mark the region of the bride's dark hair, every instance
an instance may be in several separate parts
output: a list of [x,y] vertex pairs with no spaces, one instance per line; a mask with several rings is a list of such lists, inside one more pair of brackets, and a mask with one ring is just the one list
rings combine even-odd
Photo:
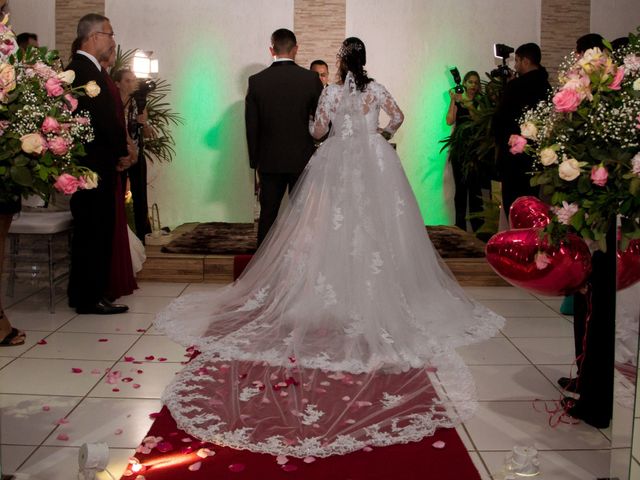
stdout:
[[368,76],[364,66],[366,63],[366,51],[364,43],[358,38],[354,37],[349,37],[343,41],[342,47],[338,53],[340,61],[339,73],[342,80],[344,82],[349,71],[353,74],[357,89],[363,91],[368,83],[374,80]]

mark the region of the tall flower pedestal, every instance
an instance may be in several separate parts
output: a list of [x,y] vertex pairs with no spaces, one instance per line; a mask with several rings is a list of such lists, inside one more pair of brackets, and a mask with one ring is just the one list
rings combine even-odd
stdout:
[[589,281],[589,291],[586,295],[581,293],[576,294],[574,298],[574,329],[577,342],[582,342],[577,351],[579,371],[578,386],[579,399],[569,410],[570,415],[598,428],[608,428],[611,419],[613,407],[613,387],[615,343],[616,281],[616,237],[615,222],[611,222],[614,227],[609,229],[606,236],[607,252],[597,251],[592,256],[592,271]]

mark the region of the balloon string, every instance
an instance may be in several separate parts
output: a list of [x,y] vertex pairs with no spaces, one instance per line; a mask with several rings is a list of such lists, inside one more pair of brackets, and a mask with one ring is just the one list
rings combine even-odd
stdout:
[[[533,400],[533,406],[534,410],[548,414],[548,423],[551,428],[555,428],[561,424],[567,424],[571,425],[580,423],[580,420],[573,417],[568,412],[575,404],[577,400],[569,398],[563,402],[565,397],[561,394],[560,400],[551,401],[545,401],[538,399]],[[592,291],[591,284],[588,283],[585,288],[584,294],[586,302],[586,306],[584,335],[581,340],[582,344],[582,350],[581,354],[577,356],[571,367],[571,372],[575,364],[577,371],[582,366],[586,356],[587,348],[588,329],[592,314]],[[576,392],[579,392],[580,373],[578,373],[575,378]],[[570,385],[574,378],[570,372],[569,381]],[[541,402],[544,405],[541,411],[539,405]]]

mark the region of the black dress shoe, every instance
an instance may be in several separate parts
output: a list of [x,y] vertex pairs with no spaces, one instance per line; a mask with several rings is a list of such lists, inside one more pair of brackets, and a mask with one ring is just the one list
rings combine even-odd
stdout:
[[125,305],[107,304],[102,300],[93,305],[87,306],[78,306],[75,311],[79,314],[88,314],[109,315],[123,313],[128,310],[128,306]]
[[109,299],[102,297],[104,298],[100,301],[104,304],[110,307],[120,308],[124,308],[124,311],[128,311],[129,307],[127,305],[121,304],[116,304],[109,300]]
[[561,377],[557,380],[558,385],[564,390],[568,392],[574,393],[578,393],[578,385],[577,378]]

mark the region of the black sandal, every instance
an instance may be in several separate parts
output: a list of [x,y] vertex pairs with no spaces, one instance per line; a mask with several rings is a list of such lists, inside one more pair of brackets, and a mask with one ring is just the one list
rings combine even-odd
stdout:
[[[0,347],[6,347],[24,345],[26,336],[25,333],[21,331],[16,328],[12,327],[10,333],[6,335],[2,341],[0,341]],[[16,338],[22,336],[22,341],[18,342],[11,342]]]

